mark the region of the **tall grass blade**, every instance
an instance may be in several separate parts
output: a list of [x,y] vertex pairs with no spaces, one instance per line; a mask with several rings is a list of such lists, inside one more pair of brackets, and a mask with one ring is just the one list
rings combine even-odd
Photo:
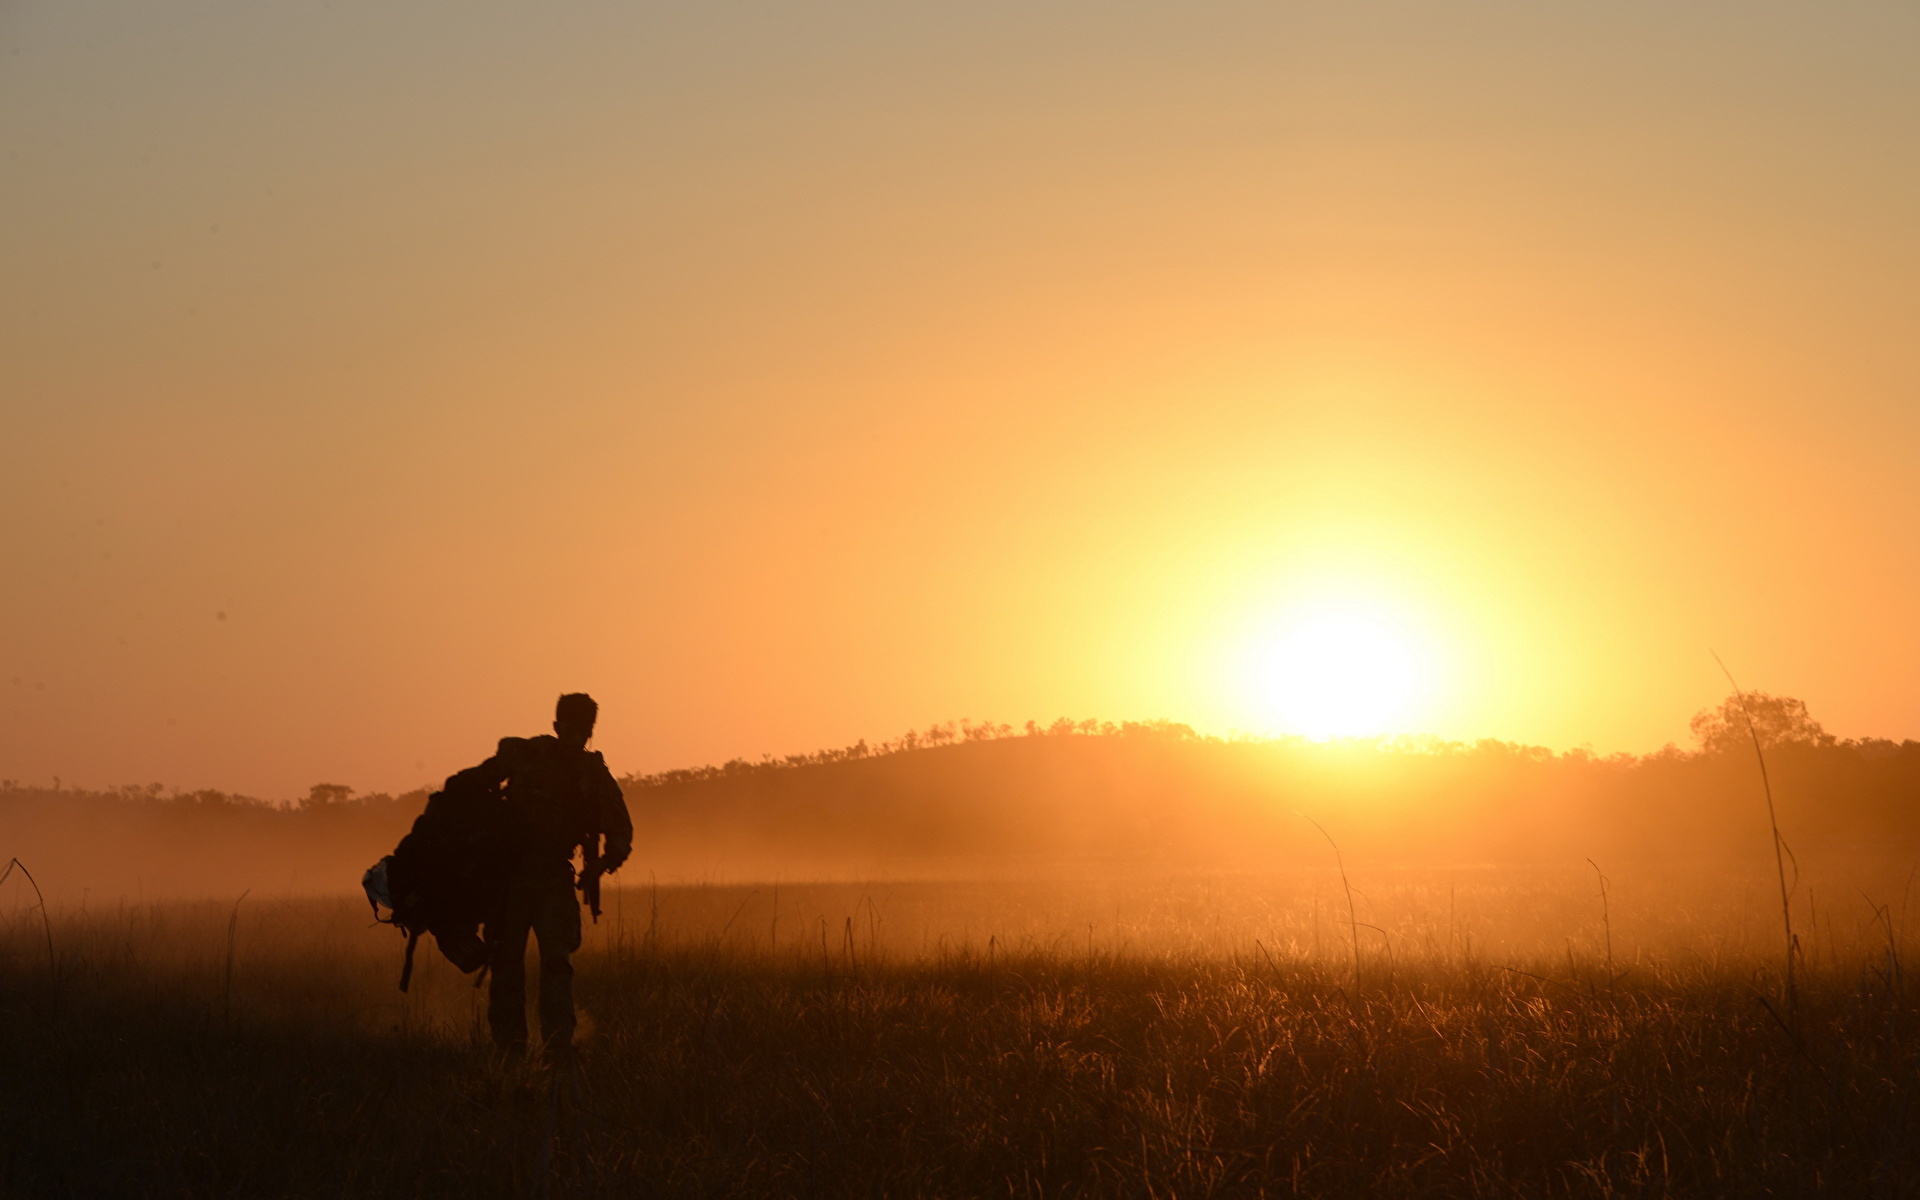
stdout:
[[1320,823],[1296,810],[1296,813],[1315,827],[1327,841],[1334,853],[1348,908],[1353,962],[1354,984],[1357,991],[1360,984],[1361,966],[1358,932],[1359,925],[1351,886],[1344,868],[1343,858],[1337,844]]
[[1795,966],[1796,942],[1793,931],[1786,865],[1787,850],[1780,831],[1763,748],[1744,692],[1718,654],[1709,650],[1733,688],[1747,726],[1761,776],[1772,837],[1779,889],[1785,942],[1785,994],[1789,1027],[1797,1023],[1797,996]]

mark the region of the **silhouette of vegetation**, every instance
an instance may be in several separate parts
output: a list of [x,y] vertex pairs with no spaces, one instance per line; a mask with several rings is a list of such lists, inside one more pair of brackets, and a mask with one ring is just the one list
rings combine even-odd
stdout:
[[1690,723],[1690,730],[1706,754],[1743,753],[1755,738],[1767,749],[1782,746],[1814,748],[1835,746],[1838,742],[1810,715],[1804,702],[1790,697],[1776,697],[1763,693],[1732,694],[1720,706],[1697,713]]
[[[1769,835],[1753,804],[1752,748],[1732,698],[1693,719],[1699,748],[1607,757],[1490,741],[1219,739],[1170,722],[945,723],[877,743],[629,777],[621,781],[636,823],[635,870],[664,878],[817,878],[943,876],[1106,864],[1172,869],[1254,869],[1313,861],[1316,837],[1295,811],[1321,821],[1353,857],[1408,863],[1743,859],[1767,851]],[[52,895],[171,895],[342,892],[398,837],[424,804],[425,793],[355,795],[345,784],[320,783],[292,804],[215,792],[167,793],[157,785],[105,791],[46,790],[0,781],[0,847],[32,864]],[[1830,736],[1796,699],[1748,694],[1779,798],[1781,825],[1802,861],[1846,855],[1902,856],[1920,849],[1920,743]]]
[[848,747],[776,757],[769,755],[759,760],[734,759],[718,766],[711,765],[629,777],[622,782],[641,788],[683,784],[891,756],[950,745],[991,741],[1017,736],[1169,737],[1191,739],[1197,736],[1189,726],[1165,721],[1111,723],[1091,719],[1078,722],[1062,717],[1045,728],[1030,719],[1018,734],[1011,725],[986,722],[976,724],[967,719],[931,726],[925,731],[909,730],[898,738],[869,745],[864,739]]

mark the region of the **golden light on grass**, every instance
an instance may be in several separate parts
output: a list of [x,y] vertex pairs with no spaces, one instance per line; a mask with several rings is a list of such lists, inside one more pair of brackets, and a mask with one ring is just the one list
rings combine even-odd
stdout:
[[1240,672],[1244,700],[1260,725],[1271,731],[1321,739],[1415,732],[1413,725],[1424,716],[1434,688],[1434,655],[1408,623],[1383,604],[1354,600],[1325,600],[1288,612],[1253,637],[1241,653]]

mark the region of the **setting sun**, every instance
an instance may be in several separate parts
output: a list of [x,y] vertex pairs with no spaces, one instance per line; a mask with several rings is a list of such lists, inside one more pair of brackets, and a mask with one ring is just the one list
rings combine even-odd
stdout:
[[1244,664],[1248,697],[1275,731],[1322,738],[1408,732],[1405,723],[1414,717],[1430,686],[1428,657],[1415,639],[1390,616],[1361,607],[1326,607],[1295,614],[1250,648]]

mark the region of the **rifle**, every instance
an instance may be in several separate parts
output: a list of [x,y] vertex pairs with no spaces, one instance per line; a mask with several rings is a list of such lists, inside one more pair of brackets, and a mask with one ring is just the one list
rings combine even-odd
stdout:
[[578,888],[582,893],[596,925],[601,912],[601,886],[602,870],[601,837],[598,833],[587,836],[582,842],[583,868]]

